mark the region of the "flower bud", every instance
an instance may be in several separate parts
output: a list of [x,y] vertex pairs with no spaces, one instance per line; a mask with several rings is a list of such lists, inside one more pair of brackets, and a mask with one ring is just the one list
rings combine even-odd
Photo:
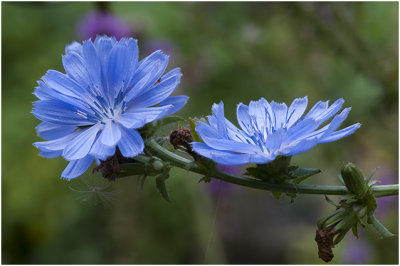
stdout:
[[159,170],[163,169],[164,165],[161,161],[157,160],[153,162],[153,168],[158,171]]
[[359,168],[352,163],[349,162],[342,168],[341,173],[344,182],[348,190],[352,193],[360,197],[363,197],[367,191],[368,187],[361,172]]

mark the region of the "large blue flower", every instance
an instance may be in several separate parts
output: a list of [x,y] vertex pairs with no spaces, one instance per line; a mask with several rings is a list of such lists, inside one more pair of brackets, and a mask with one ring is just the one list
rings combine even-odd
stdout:
[[[307,106],[308,98],[296,98],[289,108],[283,103],[269,102],[263,98],[257,101],[251,101],[249,106],[240,103],[237,108],[237,119],[241,129],[238,128],[224,117],[223,103],[212,105],[212,116],[208,116],[208,124],[200,121],[195,129],[204,142],[192,142],[193,149],[201,155],[221,164],[236,165],[251,163],[264,164],[272,161],[279,155],[289,156],[304,152],[321,143],[331,142],[352,134],[361,124],[357,123],[343,129],[335,131],[346,118],[351,108],[345,108],[341,113],[337,114],[343,105],[344,99],[339,99],[329,106],[328,101],[315,104],[307,114],[302,117]],[[330,123],[319,129],[319,127],[334,115]]]
[[118,41],[113,38],[100,36],[94,41],[86,41],[81,44],[75,42],[67,46],[62,61],[66,74],[50,69],[40,80],[34,94],[40,99],[34,103],[33,114],[42,121],[36,128],[39,136],[48,141],[37,142],[33,144],[41,150],[40,154],[46,157],[53,158],[61,155],[70,162],[62,174],[62,178],[71,179],[77,177],[86,171],[94,159],[104,160],[115,153],[117,145],[124,157],[134,157],[143,151],[144,143],[139,133],[135,130],[150,122],[171,114],[182,108],[189,97],[183,95],[169,97],[179,83],[181,76],[180,69],[176,68],[163,75],[167,66],[169,58],[159,50],[138,62],[138,52],[137,41],[131,38]]

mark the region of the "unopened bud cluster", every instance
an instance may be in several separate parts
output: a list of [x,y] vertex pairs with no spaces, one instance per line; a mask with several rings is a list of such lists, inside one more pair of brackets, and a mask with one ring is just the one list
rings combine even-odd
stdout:
[[374,212],[377,207],[376,199],[371,190],[375,182],[369,183],[374,171],[365,179],[363,175],[358,167],[352,163],[346,163],[342,169],[340,178],[350,193],[345,195],[339,203],[334,202],[327,198],[328,202],[336,206],[336,210],[326,215],[317,222],[318,228],[315,239],[318,245],[319,253],[319,257],[328,263],[333,257],[333,253],[331,249],[343,239],[347,233],[351,229],[354,235],[358,238],[358,224],[364,227],[368,224],[372,224],[378,232],[385,236],[389,236],[393,235],[374,217]]

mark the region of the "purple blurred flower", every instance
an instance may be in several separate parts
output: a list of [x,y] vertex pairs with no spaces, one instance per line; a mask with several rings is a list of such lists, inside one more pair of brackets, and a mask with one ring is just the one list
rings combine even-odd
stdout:
[[129,37],[131,34],[131,27],[126,22],[115,16],[109,12],[105,11],[95,11],[89,13],[80,20],[78,24],[77,29],[78,35],[81,40],[86,40],[90,38],[93,40],[96,38],[96,35],[103,35],[114,36],[118,41],[123,37]]
[[373,250],[366,240],[361,237],[361,235],[357,240],[353,235],[349,240],[347,244],[348,244],[348,246],[345,251],[344,258],[343,262],[347,264],[363,264],[371,260],[371,256],[373,255]]
[[[213,197],[217,197],[219,193],[225,193],[236,190],[239,187],[235,185],[230,183],[229,183],[213,178],[212,177],[210,184],[209,183],[208,189]],[[216,167],[218,167],[218,169],[224,172],[229,173],[236,175],[241,175],[243,172],[243,167],[241,166],[236,166],[224,165],[220,164]]]

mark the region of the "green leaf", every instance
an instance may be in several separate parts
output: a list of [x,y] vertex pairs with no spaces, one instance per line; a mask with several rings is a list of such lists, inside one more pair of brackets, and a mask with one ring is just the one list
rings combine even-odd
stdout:
[[159,120],[155,121],[156,122],[158,126],[164,126],[172,123],[181,122],[185,120],[185,119],[179,116],[167,116],[169,117],[165,117]]
[[341,183],[341,184],[345,185],[345,183],[342,176],[341,175],[340,173],[338,176],[337,176],[339,180]]
[[368,183],[369,188],[370,187],[374,186],[376,184],[381,182],[379,180],[375,180]]
[[190,119],[189,118],[191,131],[194,141],[201,142],[203,142],[199,135],[197,134],[196,129],[196,123],[192,120],[194,119]]
[[282,192],[274,191],[272,191],[272,195],[278,200],[279,200],[282,194]]
[[336,207],[341,207],[340,203],[338,203],[332,200],[326,195],[325,196],[325,200],[332,205],[334,205]]
[[156,187],[157,189],[165,200],[169,202],[171,202],[169,198],[169,196],[166,187],[165,181],[169,178],[169,174],[167,173],[163,173],[156,177]]
[[210,183],[212,178],[211,176],[204,176],[197,182],[200,183],[201,182]]
[[305,180],[306,179],[321,172],[321,170],[320,169],[308,168],[303,168],[297,167],[295,168],[289,168],[289,176],[294,179],[294,183],[298,184]]
[[377,168],[374,168],[370,173],[366,179],[366,183],[369,183],[372,177],[375,173],[377,170]]
[[357,196],[353,194],[347,194],[340,199],[344,200],[348,201],[346,200],[356,199],[357,201]]
[[387,237],[391,237],[396,236],[388,230],[383,224],[378,221],[374,215],[372,215],[369,217],[371,222],[374,227],[382,236]]
[[143,191],[145,181],[147,177],[147,175],[143,175],[139,177],[140,186],[142,191]]
[[255,177],[261,179],[263,179],[262,171],[257,167],[248,167],[245,172],[244,175]]
[[352,232],[355,237],[358,238],[358,233],[357,224],[355,224],[352,228]]
[[161,119],[147,124],[139,130],[142,136],[146,136],[148,138],[153,136],[159,128],[172,123],[180,122],[184,121],[184,118],[177,116],[169,116]]
[[325,227],[326,221],[337,214],[338,213],[340,212],[337,210],[334,211],[329,213],[320,218],[317,222],[317,225],[319,229]]
[[337,236],[334,240],[334,245],[336,245],[344,238],[348,231],[349,230],[344,230],[346,231],[343,231],[338,235]]

